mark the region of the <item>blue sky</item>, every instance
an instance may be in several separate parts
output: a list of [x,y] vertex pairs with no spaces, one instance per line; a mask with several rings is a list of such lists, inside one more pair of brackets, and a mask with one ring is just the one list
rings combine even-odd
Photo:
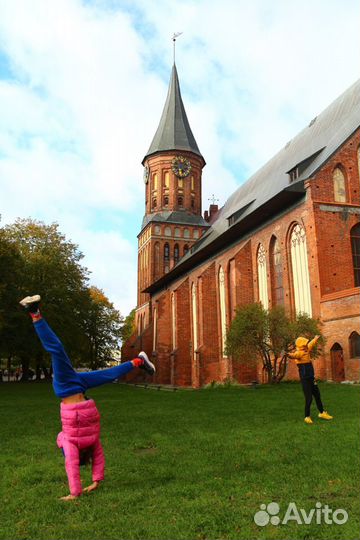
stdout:
[[220,2],[209,0],[134,0],[130,2],[111,0],[88,1],[74,0],[0,0],[0,211],[3,223],[11,223],[17,217],[32,217],[48,222],[57,221],[67,237],[78,244],[85,257],[84,262],[92,272],[91,282],[102,288],[124,315],[136,304],[136,278],[137,238],[144,210],[144,191],[141,162],[156,130],[165,101],[172,63],[172,33],[178,31],[184,32],[178,39],[176,60],[184,103],[194,135],[207,163],[203,173],[203,209],[207,208],[212,193],[223,203],[240,184],[267,161],[315,116],[358,78],[360,6],[357,0],[276,0],[224,0]]

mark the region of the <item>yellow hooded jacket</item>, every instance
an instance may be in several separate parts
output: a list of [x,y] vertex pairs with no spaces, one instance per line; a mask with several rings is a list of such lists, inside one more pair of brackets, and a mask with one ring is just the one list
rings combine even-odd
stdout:
[[296,351],[292,353],[286,353],[289,358],[295,359],[296,364],[300,364],[311,363],[310,352],[316,344],[320,336],[316,336],[310,341],[304,337],[298,337],[295,342],[296,347]]

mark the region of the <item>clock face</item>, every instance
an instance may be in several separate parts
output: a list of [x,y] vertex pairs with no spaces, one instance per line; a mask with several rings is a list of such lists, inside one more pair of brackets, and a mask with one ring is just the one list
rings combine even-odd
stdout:
[[149,173],[150,171],[148,166],[146,165],[144,168],[143,179],[145,184],[147,184],[149,179]]
[[177,156],[173,158],[172,163],[172,169],[175,175],[180,178],[184,178],[188,176],[191,170],[191,165],[190,161],[186,158],[182,156]]

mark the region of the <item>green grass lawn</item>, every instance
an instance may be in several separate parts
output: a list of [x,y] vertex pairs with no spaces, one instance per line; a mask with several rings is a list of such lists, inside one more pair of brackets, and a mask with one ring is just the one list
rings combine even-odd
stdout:
[[[172,392],[149,390],[112,384],[91,392],[102,415],[102,438],[106,459],[106,480],[96,492],[81,497],[75,502],[61,502],[59,497],[68,493],[67,483],[62,455],[54,443],[60,427],[58,402],[48,384],[0,384],[0,498],[0,538],[8,540],[23,539],[45,540],[170,539],[359,539],[359,386],[324,384],[320,386],[325,404],[335,418],[330,422],[318,420],[313,407],[314,426],[303,424],[303,395],[299,384],[283,384],[275,387],[245,388],[236,387]],[[296,524],[257,526],[253,518],[261,504],[273,502],[279,503],[282,518],[290,501],[309,512],[319,502],[334,509],[343,508],[349,513],[347,524]],[[84,484],[90,482],[90,469],[83,471]]]

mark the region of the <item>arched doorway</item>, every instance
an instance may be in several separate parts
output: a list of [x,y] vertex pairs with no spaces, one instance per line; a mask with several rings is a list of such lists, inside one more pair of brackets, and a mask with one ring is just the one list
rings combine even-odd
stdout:
[[332,379],[337,382],[342,382],[345,378],[344,364],[343,349],[339,343],[335,343],[331,348],[330,352],[331,356],[332,374]]

